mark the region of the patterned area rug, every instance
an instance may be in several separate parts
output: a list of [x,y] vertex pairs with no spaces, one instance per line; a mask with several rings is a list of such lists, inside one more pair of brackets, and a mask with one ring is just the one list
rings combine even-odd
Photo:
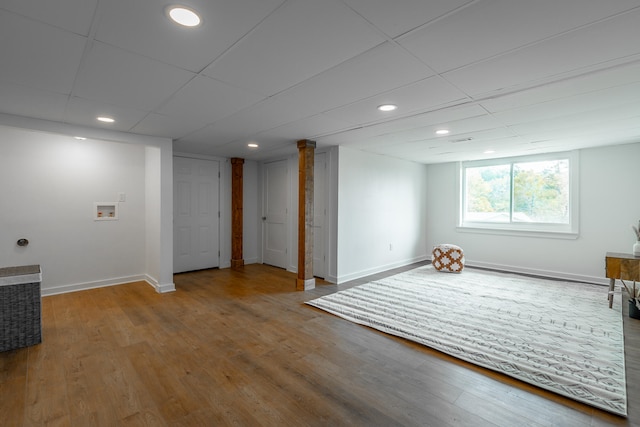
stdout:
[[460,274],[438,272],[430,266],[424,266],[407,272],[328,295],[306,303],[351,321],[420,343],[466,361],[482,366],[615,414],[626,416],[627,412],[622,316],[620,307],[609,309],[606,298],[606,288],[594,285],[540,279],[510,274],[489,272],[467,268]]

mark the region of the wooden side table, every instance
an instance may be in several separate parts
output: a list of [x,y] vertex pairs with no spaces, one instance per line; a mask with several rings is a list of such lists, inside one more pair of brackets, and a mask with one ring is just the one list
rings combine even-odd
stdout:
[[613,294],[615,287],[615,280],[618,279],[625,280],[640,281],[640,257],[637,257],[631,254],[607,252],[606,255],[606,277],[610,279],[609,291],[608,294],[609,308],[611,308],[613,303]]

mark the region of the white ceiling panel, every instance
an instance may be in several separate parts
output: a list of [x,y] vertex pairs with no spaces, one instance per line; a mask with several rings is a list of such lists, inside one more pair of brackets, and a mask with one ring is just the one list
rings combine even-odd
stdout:
[[421,58],[440,73],[476,62],[565,32],[616,14],[640,5],[637,0],[627,0],[593,3],[588,7],[584,7],[584,0],[541,0],[522,2],[515,2],[511,0],[490,0],[475,3],[404,38],[399,42]]
[[640,115],[640,103],[635,102],[630,104],[613,107],[604,107],[590,111],[571,113],[553,118],[544,119],[539,121],[529,121],[509,126],[517,133],[523,135],[540,132],[540,128],[548,131],[555,131],[563,129],[569,129],[573,132],[577,132],[580,129],[589,129],[600,130],[607,123],[632,118],[637,119]]
[[189,118],[179,117],[172,115],[164,115],[152,113],[146,116],[131,129],[131,132],[138,134],[149,135],[163,137],[168,137],[172,139],[177,139],[203,128],[207,126],[208,122],[194,117]]
[[283,107],[295,105],[297,111],[306,116],[310,116],[376,95],[423,79],[434,74],[426,66],[397,46],[390,43],[384,43],[335,67],[309,79],[294,87],[278,94],[274,98],[274,109],[278,104]]
[[385,41],[379,33],[372,28],[359,16],[338,0],[300,0],[288,2],[268,18],[253,32],[237,44],[210,67],[206,69],[204,73],[236,86],[250,89],[267,96],[273,95],[321,72],[331,68]]
[[147,58],[139,56],[105,44],[95,42],[92,47],[79,73],[74,94],[79,97],[94,100],[101,100],[109,104],[125,106],[146,110],[151,110],[157,107],[172,94],[193,78],[194,74],[188,71]]
[[97,5],[97,0],[59,0],[53,1],[31,0],[3,0],[0,5],[0,9],[5,9],[35,20],[48,23],[53,26],[61,28],[77,34],[87,36],[90,30],[91,24]]
[[420,0],[397,0],[393,1],[383,0],[345,0],[346,5],[347,4],[366,19],[386,33],[389,37],[394,38],[416,28],[424,25],[466,4],[474,3],[468,0],[432,0],[428,1]]
[[[141,120],[145,117],[146,113],[143,111],[126,107],[121,107],[110,105],[97,101],[93,101],[75,97],[69,100],[65,113],[65,122],[81,125],[89,125],[95,127],[123,131],[129,131]],[[115,123],[109,124],[103,123],[96,120],[97,116],[108,116],[115,119]]]
[[588,71],[595,63],[603,67],[617,60],[628,62],[634,60],[634,56],[640,55],[640,24],[640,9],[554,38],[496,58],[443,74],[447,79],[469,94],[476,95],[506,89],[540,84],[553,77],[566,77],[573,73]]
[[545,120],[555,121],[559,118],[585,112],[590,117],[592,112],[607,109],[613,109],[623,106],[638,106],[640,97],[640,82],[628,85],[612,87],[607,89],[583,93],[575,96],[557,99],[521,108],[505,110],[492,115],[502,123],[510,125]]
[[175,25],[165,16],[165,8],[168,3],[151,0],[110,0],[100,5],[101,9],[99,24],[96,35],[96,39],[145,56],[195,72],[199,72],[253,28],[281,4],[284,0],[189,0],[188,5],[203,14],[203,22],[199,28],[187,28]]
[[394,138],[397,134],[399,138],[405,137],[407,132],[417,129],[421,132],[422,129],[431,126],[443,125],[453,122],[476,117],[483,117],[487,116],[487,112],[480,107],[473,105],[449,108],[405,118],[400,118],[395,120],[363,127],[357,127],[352,130],[321,136],[316,140],[329,145],[339,145],[357,142],[365,142],[374,137],[383,135],[389,138]]
[[[0,105],[0,113],[57,121],[63,121],[65,106],[69,96],[45,91],[33,88],[28,88],[12,85],[6,85],[0,84],[0,98],[3,102]],[[5,106],[11,105],[10,109]]]
[[[537,1],[479,0],[189,0],[186,4],[202,15],[202,25],[194,28],[179,27],[165,16],[166,4],[150,0],[0,0],[0,114],[36,118],[174,139],[175,150],[196,155],[266,159],[296,154],[295,141],[314,138],[320,147],[344,145],[426,163],[561,150],[619,143],[640,142],[640,24],[640,0],[541,0]],[[382,115],[375,107],[386,102],[398,104],[397,112]],[[113,115],[117,122],[110,125],[96,122],[96,115]],[[434,138],[433,132],[442,126],[452,130],[446,138]],[[497,153],[487,155],[477,152],[479,147],[497,146]],[[432,148],[414,153],[422,145],[414,141],[429,141]],[[249,140],[261,144],[257,151],[246,148]],[[448,143],[468,137],[473,143]]]
[[[442,106],[468,101],[463,93],[437,76],[435,76],[401,88],[379,94],[358,102],[326,112],[328,116],[339,118],[347,118],[354,124],[360,124],[373,123],[422,111],[432,109],[437,106]],[[376,108],[383,104],[394,104],[400,106],[397,110],[389,112],[381,112]]]
[[157,110],[161,114],[189,119],[197,119],[209,123],[213,122],[230,115],[259,101],[264,98],[256,94],[233,87],[214,79],[204,76],[198,76],[176,92],[162,107]]
[[318,135],[328,132],[334,132],[345,129],[351,126],[343,121],[321,114],[319,114],[314,116],[299,120],[256,135],[255,136],[256,141],[260,142],[263,136],[271,138],[276,137],[282,140],[296,141],[302,139],[313,139]]
[[85,38],[23,17],[18,15],[0,10],[0,56],[1,60],[0,73],[0,82],[34,87],[53,92],[68,94],[72,89],[75,76],[85,44]]
[[[196,144],[203,147],[206,146],[213,148],[218,147],[231,142],[237,139],[251,135],[251,133],[245,132],[240,133],[236,128],[227,128],[210,124],[205,127],[198,129],[183,136],[175,140],[174,143],[180,146]],[[210,149],[207,154],[211,153]]]
[[486,99],[481,101],[482,106],[491,112],[499,112],[537,104],[541,104],[558,99],[567,98],[599,91],[640,81],[640,61],[626,65],[600,71],[568,80],[564,80],[541,87],[534,88],[495,98]]

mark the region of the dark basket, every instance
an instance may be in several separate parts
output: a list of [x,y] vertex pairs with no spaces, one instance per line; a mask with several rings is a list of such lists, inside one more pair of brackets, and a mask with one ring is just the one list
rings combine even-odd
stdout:
[[40,282],[0,286],[0,351],[6,351],[29,346],[41,343],[41,297]]

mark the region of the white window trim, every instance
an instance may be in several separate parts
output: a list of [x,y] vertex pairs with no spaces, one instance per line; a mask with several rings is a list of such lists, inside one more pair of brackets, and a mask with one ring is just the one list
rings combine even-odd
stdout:
[[[577,239],[579,235],[579,152],[576,150],[568,152],[548,153],[546,154],[485,160],[462,162],[458,162],[457,185],[458,191],[457,204],[458,220],[457,231],[464,232],[500,235],[508,235],[528,237],[536,237],[566,239]],[[465,192],[464,183],[464,168],[497,165],[513,162],[524,162],[562,159],[566,157],[569,161],[569,189],[570,195],[569,214],[570,220],[569,224],[548,224],[492,223],[464,221],[464,196]]]

